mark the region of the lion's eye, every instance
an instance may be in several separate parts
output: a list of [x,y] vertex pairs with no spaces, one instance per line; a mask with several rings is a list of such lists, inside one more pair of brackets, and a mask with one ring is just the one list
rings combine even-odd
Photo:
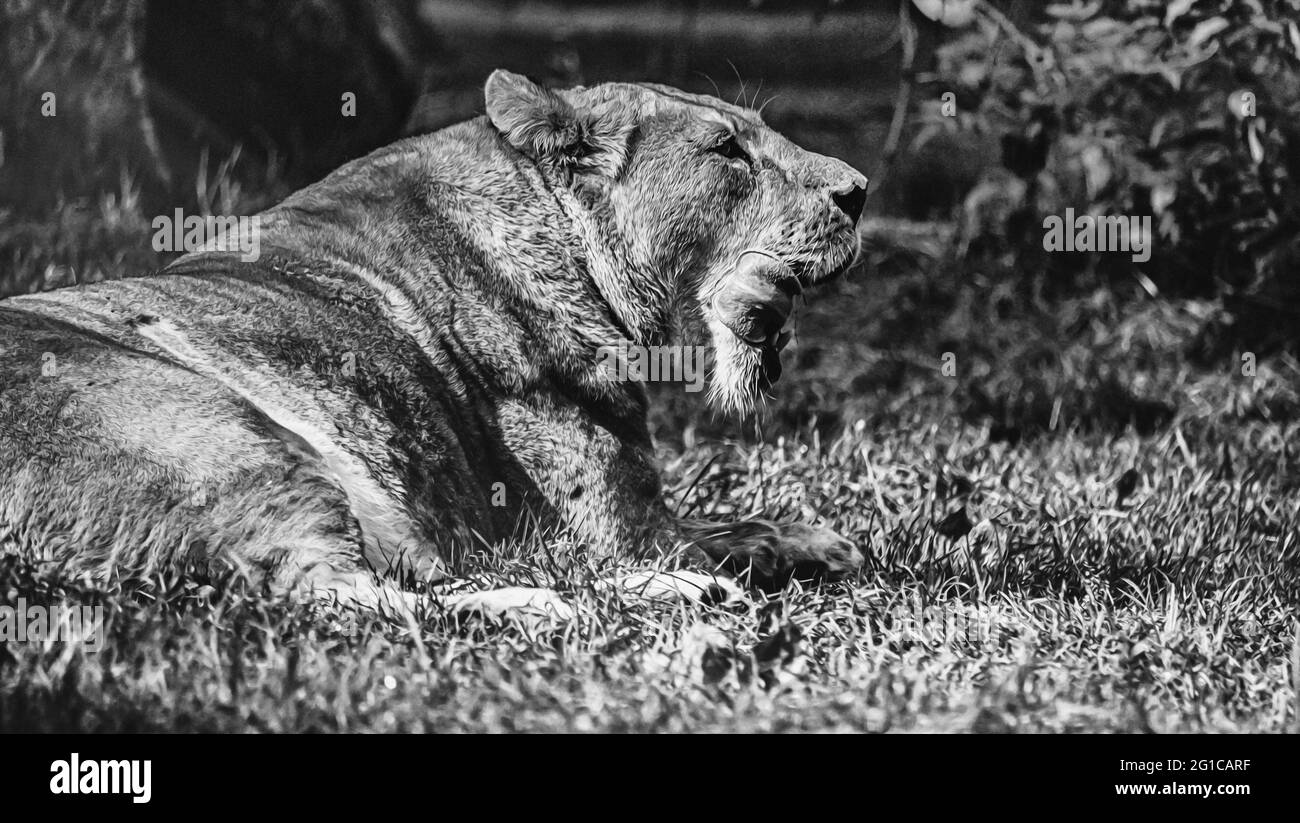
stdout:
[[710,151],[730,160],[734,159],[740,160],[747,164],[752,164],[752,160],[748,153],[743,149],[735,135],[731,135],[726,138],[714,146]]

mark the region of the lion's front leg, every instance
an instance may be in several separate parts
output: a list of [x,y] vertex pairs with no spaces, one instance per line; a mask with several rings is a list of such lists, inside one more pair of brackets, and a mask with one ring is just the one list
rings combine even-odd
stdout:
[[[864,559],[854,545],[829,529],[796,523],[784,523],[755,519],[726,523],[675,518],[664,503],[658,470],[644,420],[623,421],[621,427],[599,422],[581,410],[558,403],[549,408],[525,408],[516,404],[502,405],[501,416],[514,455],[539,458],[522,461],[550,511],[594,555],[650,562],[685,548],[685,558],[701,572],[724,571],[759,589],[776,590],[792,580],[834,579],[855,572]],[[711,574],[697,581],[686,572],[668,570],[652,580],[630,576],[629,591],[682,594],[689,599],[715,600]]]
[[827,528],[798,523],[786,523],[755,519],[723,523],[682,519],[677,522],[678,536],[696,552],[701,553],[713,564],[735,575],[752,586],[768,591],[778,590],[794,579],[809,581],[838,579],[856,572],[863,562],[863,556],[853,543]]

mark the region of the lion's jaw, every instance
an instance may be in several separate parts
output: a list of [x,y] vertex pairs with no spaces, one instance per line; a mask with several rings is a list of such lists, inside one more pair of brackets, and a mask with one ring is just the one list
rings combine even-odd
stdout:
[[779,255],[760,247],[744,250],[720,275],[710,279],[713,285],[701,289],[699,300],[713,352],[714,369],[710,380],[709,403],[726,413],[749,414],[767,391],[778,381],[782,373],[781,354],[795,333],[796,302],[807,290],[835,277],[854,264],[860,245],[856,231],[846,231],[819,256],[807,254],[791,263]]

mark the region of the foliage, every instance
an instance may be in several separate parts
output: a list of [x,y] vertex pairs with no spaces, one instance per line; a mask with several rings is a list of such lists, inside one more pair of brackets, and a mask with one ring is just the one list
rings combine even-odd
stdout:
[[[1147,0],[1097,0],[1047,6],[1030,25],[1016,26],[993,6],[983,3],[975,24],[939,48],[931,98],[923,112],[922,141],[941,130],[991,133],[1000,139],[1004,174],[988,183],[1011,193],[1006,221],[971,221],[973,234],[1001,233],[1029,266],[1078,275],[1080,258],[1066,255],[1041,256],[1042,217],[1073,206],[1078,214],[1151,215],[1157,240],[1152,259],[1138,268],[1144,286],[1184,293],[1261,293],[1287,298],[1285,281],[1300,260],[1300,127],[1300,3],[1295,0],[1180,0],[1170,3]],[[1127,256],[1085,258],[1087,274],[1131,275]],[[955,91],[959,114],[945,118],[938,97],[945,89]]]

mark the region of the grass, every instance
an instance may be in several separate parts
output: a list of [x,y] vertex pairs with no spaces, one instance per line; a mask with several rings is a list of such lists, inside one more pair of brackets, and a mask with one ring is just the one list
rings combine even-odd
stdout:
[[[1127,296],[1122,289],[1076,290],[1047,306],[998,276],[956,278],[943,264],[876,249],[872,277],[855,276],[811,298],[783,380],[759,425],[713,419],[677,390],[660,389],[653,418],[672,501],[684,513],[729,518],[752,514],[823,522],[858,542],[870,559],[857,579],[815,588],[799,587],[729,608],[638,602],[600,584],[618,565],[546,539],[471,559],[476,584],[554,585],[578,608],[576,621],[556,627],[462,621],[431,612],[416,628],[324,607],[294,605],[228,581],[212,588],[173,574],[127,590],[89,591],[8,558],[0,566],[0,603],[71,601],[104,604],[110,621],[105,649],[14,642],[0,646],[0,729],[245,731],[1295,731],[1300,681],[1300,499],[1297,489],[1300,365],[1289,355],[1258,353],[1255,376],[1242,376],[1240,353],[1192,357],[1198,333],[1222,311],[1214,303]],[[944,352],[955,353],[956,374],[943,374]]]

